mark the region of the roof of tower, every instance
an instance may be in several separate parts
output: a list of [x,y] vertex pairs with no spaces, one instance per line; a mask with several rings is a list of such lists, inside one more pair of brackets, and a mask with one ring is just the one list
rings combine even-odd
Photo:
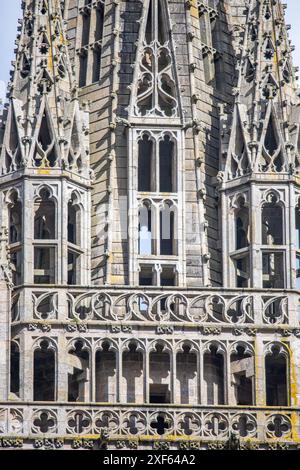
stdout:
[[16,59],[14,63],[14,70],[9,88],[9,102],[6,118],[1,157],[2,174],[9,173],[25,167],[50,168],[59,168],[69,170],[89,178],[88,151],[88,120],[86,114],[80,111],[77,96],[77,86],[74,73],[69,57],[65,26],[61,11],[60,0],[25,0],[22,5],[24,14],[16,44]]
[[280,0],[250,0],[247,19],[238,49],[240,51],[238,59],[238,82],[235,91],[235,103],[232,118],[224,122],[221,157],[221,168],[225,173],[226,179],[233,179],[254,172],[269,172],[273,173],[290,172],[297,166],[295,147],[293,143],[295,127],[295,111],[299,104],[295,73],[292,61],[292,48],[287,34],[288,29],[284,19],[284,7]]

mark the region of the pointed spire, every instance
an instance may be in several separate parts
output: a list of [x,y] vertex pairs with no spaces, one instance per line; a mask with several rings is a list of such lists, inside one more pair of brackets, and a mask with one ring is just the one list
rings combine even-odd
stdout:
[[145,0],[143,8],[143,15],[141,23],[134,79],[134,83],[132,89],[130,111],[131,116],[172,118],[176,117],[180,117],[180,107],[174,49],[169,12],[167,0]]
[[[85,177],[89,177],[87,130],[88,124],[86,114],[80,111],[77,99],[77,85],[69,57],[64,21],[62,17],[60,0],[25,0],[23,4],[24,15],[17,42],[17,53],[12,81],[9,94],[9,104],[3,141],[1,160],[1,168],[2,174],[26,167],[49,168],[60,168],[77,172]],[[75,119],[77,123],[79,138],[82,142],[81,149],[81,158],[85,164],[79,168],[73,164],[71,169],[68,164],[68,156],[70,152],[71,141],[70,137]],[[15,151],[13,152],[9,143],[12,139],[15,143]]]
[[[222,153],[230,162],[222,163],[222,167],[229,169],[231,165],[233,143],[236,131],[232,124],[238,116],[242,116],[243,135],[247,138],[245,143],[247,151],[251,157],[251,164],[246,172],[290,172],[295,165],[295,153],[290,131],[293,125],[293,109],[297,103],[296,84],[294,69],[292,63],[292,51],[284,19],[284,8],[280,0],[250,0],[248,14],[238,68],[238,82],[236,90],[236,97],[232,119],[227,119],[227,128],[230,134],[227,146],[224,139]],[[240,175],[235,176],[228,171],[227,177],[231,179]],[[241,154],[237,158],[242,159]]]

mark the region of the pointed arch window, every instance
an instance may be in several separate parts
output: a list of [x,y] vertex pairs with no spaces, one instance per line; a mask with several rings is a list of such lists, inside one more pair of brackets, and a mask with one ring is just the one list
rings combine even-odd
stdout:
[[36,198],[34,206],[35,210],[34,219],[34,240],[51,240],[56,239],[56,208],[55,203],[51,196],[50,192],[47,188],[43,188],[40,192],[38,198]]
[[139,255],[149,255],[154,254],[154,241],[153,230],[154,220],[153,220],[151,204],[144,202],[139,210]]
[[80,203],[79,204],[80,196],[74,192],[73,192],[68,203],[68,223],[67,232],[68,240],[68,285],[75,285],[80,283],[81,275],[81,260],[83,252],[81,247],[82,241],[81,239],[82,235],[82,211]]
[[34,350],[33,379],[34,383],[33,384],[34,401],[54,401],[56,397],[56,353],[52,344],[48,339],[44,339],[39,343],[39,347]]
[[165,256],[166,255],[172,256],[177,254],[177,247],[175,237],[175,207],[171,202],[167,202],[162,205],[160,212],[160,254]]
[[234,203],[234,207],[235,207],[232,220],[233,220],[234,228],[233,232],[235,235],[233,243],[233,250],[231,254],[231,259],[235,269],[235,287],[241,288],[245,288],[249,287],[250,281],[250,255],[249,251],[250,245],[250,239],[249,208],[244,194],[239,195]]
[[155,191],[155,155],[154,153],[155,145],[153,141],[148,134],[144,134],[142,138],[138,143],[138,190],[142,192],[148,192]]
[[176,192],[175,163],[174,146],[174,142],[170,138],[167,134],[159,144],[159,192]]
[[22,204],[20,200],[17,192],[13,190],[10,194],[8,200],[8,239],[10,259],[10,266],[11,266],[13,285],[20,285],[22,282],[22,259],[23,221]]
[[274,192],[267,195],[266,200],[262,206],[261,220],[262,234],[262,261],[263,283],[263,288],[284,288],[286,283],[285,268],[285,262],[286,246],[284,246],[285,240],[283,228],[284,226],[283,207],[279,200],[278,196]]
[[266,406],[288,406],[289,404],[288,367],[288,356],[287,351],[283,349],[280,345],[276,344],[269,346],[265,358],[265,373],[266,395]]

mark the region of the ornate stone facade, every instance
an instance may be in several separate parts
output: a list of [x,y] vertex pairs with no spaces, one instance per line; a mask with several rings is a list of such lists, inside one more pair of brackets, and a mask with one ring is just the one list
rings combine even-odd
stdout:
[[0,446],[5,448],[148,449],[291,449],[300,446],[300,333],[299,310],[300,272],[300,130],[299,99],[283,7],[279,0],[25,0],[16,45],[16,56],[8,95],[9,101],[2,118],[0,175]]

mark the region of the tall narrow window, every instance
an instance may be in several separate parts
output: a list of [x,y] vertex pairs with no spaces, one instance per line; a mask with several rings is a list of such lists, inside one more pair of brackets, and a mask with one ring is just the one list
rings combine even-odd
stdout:
[[139,211],[139,255],[149,255],[153,254],[153,243],[154,241],[152,235],[152,219],[151,208],[148,204],[144,203]]
[[84,402],[89,400],[89,353],[85,347],[82,341],[78,340],[68,354],[68,402],[75,402],[77,401]]
[[149,375],[150,383],[149,385],[150,389],[149,391],[150,403],[161,404],[171,403],[170,382],[171,373],[170,368],[170,357],[169,353],[165,351],[162,345],[158,344],[155,348],[155,350],[150,353],[150,359],[149,357],[150,366]]
[[241,205],[240,209],[237,211],[236,216],[236,250],[241,250],[239,249],[245,248],[249,246],[249,210],[243,205]]
[[253,391],[254,389],[254,359],[253,355],[249,352],[245,346],[238,346],[235,351],[231,355],[230,359],[231,367],[231,383],[233,387],[235,400],[236,405],[246,406],[253,405],[254,395]]
[[40,347],[34,351],[34,401],[55,401],[55,352],[51,346],[48,340],[44,340],[40,342]]
[[176,242],[174,236],[174,224],[175,220],[174,215],[174,208],[167,203],[165,203],[162,208],[160,212],[160,255],[176,255]]
[[98,350],[96,354],[96,401],[101,403],[115,403],[116,401],[117,380],[116,357],[116,353],[112,349],[109,343],[104,343],[101,350]]
[[86,85],[87,75],[87,55],[86,51],[82,51],[80,54],[79,63],[80,61],[79,68],[79,85],[80,87],[84,87]]
[[138,143],[138,190],[142,192],[146,192],[155,191],[155,175],[154,148],[153,142],[148,134],[144,134],[142,138]]
[[285,284],[284,267],[285,267],[284,260],[284,254],[279,252],[262,252],[263,277],[263,288],[271,288],[276,289],[284,288]]
[[144,375],[143,368],[143,355],[141,351],[139,351],[137,345],[133,343],[129,344],[129,345],[127,350],[123,352],[122,363],[123,365],[122,370],[123,388],[125,396],[124,397],[126,403],[144,403],[143,389],[144,385],[143,376]]
[[273,345],[266,356],[265,361],[265,372],[266,394],[266,406],[289,406],[288,389],[288,370],[287,357],[284,351],[280,350],[280,346]]
[[102,39],[103,33],[103,28],[104,12],[104,8],[103,4],[100,3],[98,7],[96,9],[96,22],[95,37],[95,41],[99,41]]
[[34,247],[34,284],[51,284],[55,283],[55,247]]
[[56,238],[56,217],[55,204],[53,200],[51,200],[50,194],[47,189],[43,189],[40,193],[39,197],[35,201],[34,233],[34,238],[37,240],[48,240]]
[[160,188],[160,192],[176,192],[176,186],[174,166],[174,144],[171,140],[167,134],[159,144],[159,174]]
[[224,359],[223,354],[219,352],[217,346],[212,345],[209,349],[204,355],[204,380],[206,387],[206,401],[207,405],[225,405],[225,401],[224,372]]
[[283,245],[283,221],[282,208],[277,204],[275,198],[274,201],[270,203],[264,205],[262,209],[262,245]]
[[20,201],[18,201],[17,193],[14,193],[11,198],[11,204],[9,210],[9,243],[12,244],[20,242],[22,238],[22,206]]
[[22,228],[22,205],[18,198],[18,194],[13,191],[10,197],[10,201],[8,207],[8,223],[9,225],[8,230],[10,262],[11,269],[12,275],[12,280],[14,285],[20,285],[22,281],[22,235],[23,237]]
[[78,197],[75,192],[71,196],[70,200],[68,204],[68,249],[68,273],[67,277],[69,285],[75,285],[80,283],[80,279],[81,269],[80,264],[82,252],[81,245],[81,214],[80,205],[77,203]]
[[20,390],[20,352],[19,345],[16,341],[12,341],[11,343],[10,370],[10,392],[16,395],[19,396]]
[[89,44],[90,26],[90,13],[89,11],[86,11],[82,12],[82,40],[81,45],[84,46],[88,45]]
[[188,345],[184,345],[182,349],[176,356],[176,378],[179,390],[180,395],[178,400],[180,404],[197,404],[198,402],[197,367],[197,357],[195,353],[191,351],[191,347]]

